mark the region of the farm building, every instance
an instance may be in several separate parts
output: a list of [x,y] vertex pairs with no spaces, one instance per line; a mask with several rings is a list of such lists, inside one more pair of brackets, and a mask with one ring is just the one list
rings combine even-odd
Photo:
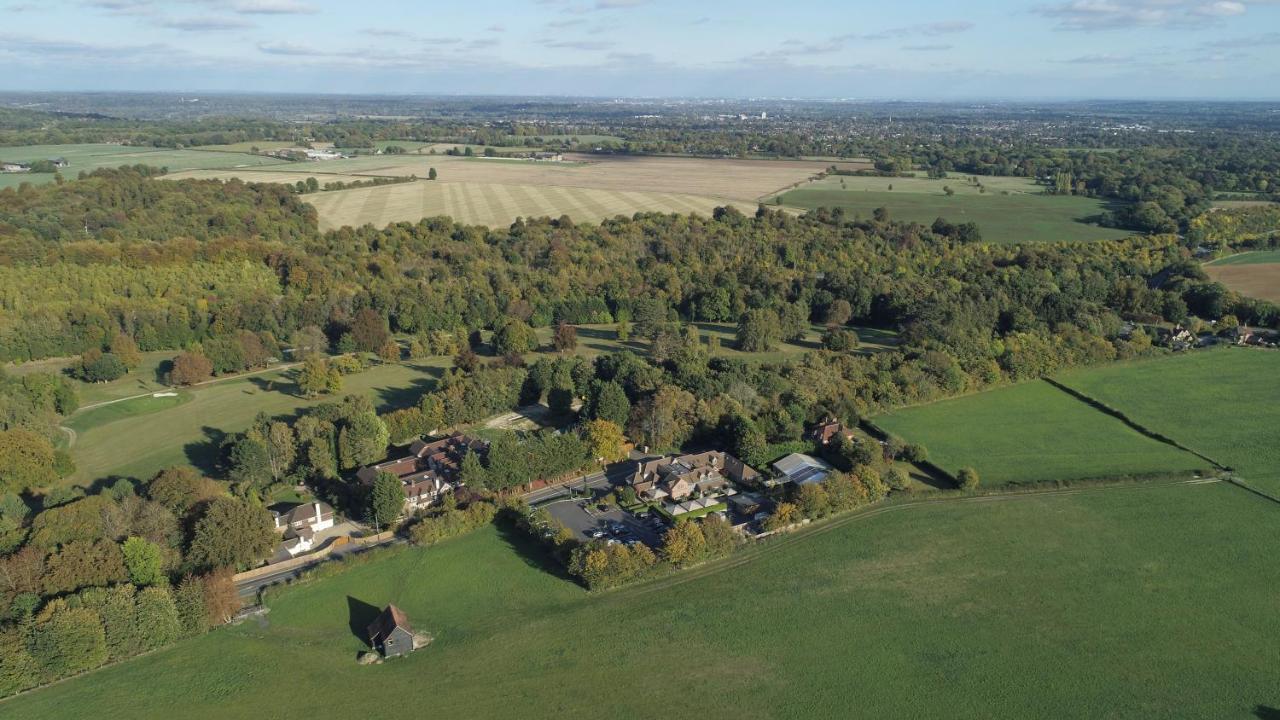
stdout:
[[798,453],[792,453],[773,463],[776,475],[770,484],[783,484],[788,482],[800,485],[822,482],[832,472],[833,468],[825,462],[806,454]]
[[0,163],[0,172],[9,173],[23,173],[30,172],[31,168],[30,165],[23,163],[9,162]]
[[411,626],[403,611],[390,603],[368,628],[369,644],[386,658],[407,655],[415,649],[415,637]]

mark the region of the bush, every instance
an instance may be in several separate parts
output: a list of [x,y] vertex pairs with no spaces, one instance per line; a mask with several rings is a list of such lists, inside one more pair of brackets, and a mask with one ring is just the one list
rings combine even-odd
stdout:
[[470,503],[464,508],[446,507],[424,516],[412,525],[409,531],[411,541],[420,545],[429,546],[444,540],[463,536],[475,531],[492,522],[498,511],[496,503],[485,500],[478,500]]
[[957,481],[960,488],[966,490],[972,490],[977,488],[979,484],[979,476],[976,470],[971,467],[961,468],[957,475]]

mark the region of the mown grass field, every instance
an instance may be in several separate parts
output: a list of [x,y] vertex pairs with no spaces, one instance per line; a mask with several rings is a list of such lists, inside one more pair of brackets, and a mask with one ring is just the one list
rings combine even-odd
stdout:
[[[150,396],[85,410],[64,422],[78,436],[71,450],[78,471],[64,482],[85,485],[110,477],[150,478],[157,471],[173,464],[192,464],[211,472],[224,435],[245,430],[259,411],[272,416],[289,415],[324,400],[308,400],[294,394],[294,386],[286,371],[273,371],[252,376],[230,379],[182,391],[180,403],[171,398]],[[409,406],[431,387],[449,363],[448,359],[442,358],[432,361],[378,365],[361,373],[345,377],[343,392],[369,395],[379,409]]]
[[[71,166],[59,170],[66,179],[74,178],[82,171],[91,171],[99,168],[141,164],[158,167],[166,167],[173,172],[188,170],[216,168],[246,168],[274,164],[280,160],[245,153],[225,152],[209,152],[191,149],[179,150],[106,144],[78,144],[72,145],[14,146],[0,147],[0,160],[26,162],[63,157]],[[23,173],[19,174],[0,174],[0,188],[15,187],[24,181],[38,184],[54,182],[54,173]]]
[[[879,207],[888,207],[892,219],[931,224],[940,216],[953,223],[976,222],[985,241],[995,243],[1085,241],[1126,237],[1130,232],[1090,224],[1085,220],[1106,210],[1104,202],[1084,197],[1043,195],[1030,179],[987,177],[980,178],[988,192],[982,193],[959,177],[936,180],[920,177],[900,178],[831,176],[783,193],[779,198],[784,206],[802,209],[815,209],[820,207],[843,208],[847,214],[868,217]],[[944,186],[952,188],[956,195],[948,197],[943,191]]]
[[1280,303],[1280,251],[1257,251],[1228,256],[1207,264],[1203,267],[1210,278],[1243,295]]
[[[930,503],[859,518],[760,546],[733,561],[594,596],[548,572],[543,554],[494,528],[423,551],[415,549],[282,594],[261,624],[253,621],[0,704],[0,715],[31,720],[87,716],[101,719],[389,716],[409,712],[447,718],[795,718],[1245,718],[1280,705],[1280,671],[1273,640],[1280,631],[1273,592],[1280,580],[1275,504],[1222,483],[1203,485],[1138,485],[983,501]],[[363,646],[352,630],[389,601],[402,607],[416,628],[436,636],[432,646],[382,666],[358,667],[353,659]],[[678,669],[676,681],[660,680],[661,669]]]
[[927,448],[930,460],[953,474],[964,466],[977,469],[982,485],[992,486],[1182,472],[1210,468],[1209,464],[1193,455],[1147,437],[1117,420],[1045,382],[1031,382],[910,408],[877,417],[873,421],[884,430]]
[[1145,428],[1164,435],[1235,470],[1243,479],[1273,493],[1280,493],[1280,371],[1280,351],[1250,348],[1224,348],[1185,353],[1161,359],[1075,371],[1062,375],[1062,383],[1120,412]]

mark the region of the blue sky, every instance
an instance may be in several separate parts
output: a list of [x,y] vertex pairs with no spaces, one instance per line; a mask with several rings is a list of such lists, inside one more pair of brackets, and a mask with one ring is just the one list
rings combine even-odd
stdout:
[[930,99],[1021,98],[1280,98],[1280,0],[877,0],[520,0],[457,2],[385,0],[0,0],[0,89],[344,92],[349,93],[534,94],[620,96],[824,97]]

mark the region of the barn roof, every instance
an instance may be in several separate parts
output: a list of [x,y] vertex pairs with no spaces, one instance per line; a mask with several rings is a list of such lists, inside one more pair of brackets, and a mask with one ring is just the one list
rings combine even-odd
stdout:
[[393,604],[389,604],[382,612],[374,622],[369,625],[368,630],[370,641],[376,645],[380,639],[388,636],[397,628],[401,628],[412,634],[412,629],[404,612]]

